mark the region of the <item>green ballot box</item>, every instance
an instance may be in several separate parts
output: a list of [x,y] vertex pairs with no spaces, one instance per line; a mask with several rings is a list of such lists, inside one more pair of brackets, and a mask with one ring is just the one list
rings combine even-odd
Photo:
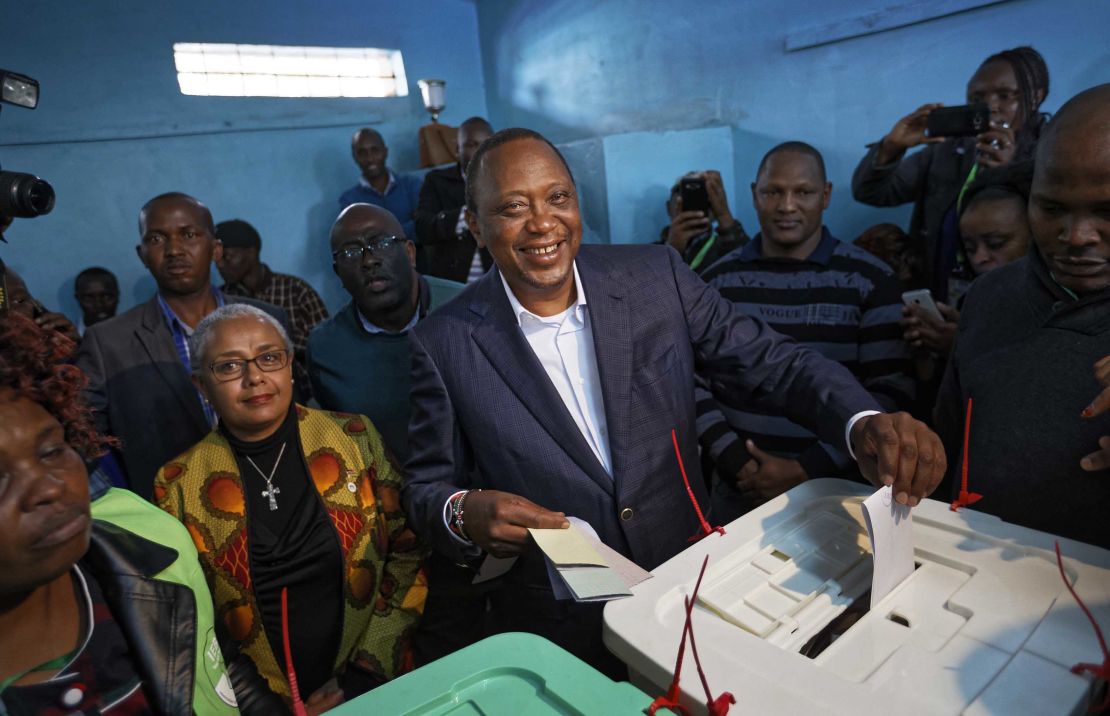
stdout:
[[382,715],[399,716],[514,716],[642,714],[653,699],[629,683],[613,681],[559,647],[541,637],[524,633],[507,633],[488,638],[403,676],[329,712],[337,716]]

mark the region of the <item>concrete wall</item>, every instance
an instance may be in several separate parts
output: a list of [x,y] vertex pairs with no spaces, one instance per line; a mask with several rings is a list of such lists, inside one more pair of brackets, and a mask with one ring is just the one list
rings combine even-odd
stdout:
[[[850,175],[868,143],[881,137],[897,119],[928,101],[962,104],[967,80],[985,56],[1010,47],[1031,43],[1045,56],[1053,79],[1045,109],[1054,109],[1079,90],[1110,79],[1110,51],[1104,32],[1110,25],[1110,3],[1085,0],[935,0],[925,3],[908,0],[744,0],[679,4],[657,0],[481,0],[478,11],[488,107],[495,126],[525,125],[547,134],[554,142],[601,143],[591,162],[571,163],[580,181],[606,190],[588,197],[596,218],[586,223],[607,241],[651,241],[665,222],[666,191],[681,171],[714,167],[735,177],[736,190],[729,193],[734,212],[753,233],[757,229],[748,188],[763,152],[781,141],[801,138],[823,151],[835,187],[827,222],[841,237],[852,238],[869,225],[886,220],[908,223],[908,208],[878,210],[856,204],[850,197]],[[816,38],[833,41],[804,49],[786,49]],[[715,157],[704,155],[709,136],[719,138]],[[675,150],[690,151],[688,162],[675,164]],[[705,128],[721,128],[726,134],[705,135]],[[879,26],[893,29],[864,35]]]
[[[36,77],[42,84],[42,102],[35,112],[9,106],[0,113],[0,165],[7,170],[32,172],[52,182],[59,196],[54,213],[34,220],[16,220],[0,256],[26,276],[32,292],[49,306],[77,316],[71,280],[86,265],[103,264],[119,274],[122,291],[121,310],[151,296],[155,286],[135,255],[137,211],[145,200],[164,191],[181,190],[195,195],[210,206],[217,220],[238,217],[254,223],[264,239],[263,257],[274,269],[299,274],[317,287],[334,310],[346,297],[331,270],[326,231],[335,217],[339,192],[356,182],[359,174],[348,153],[351,132],[368,124],[382,132],[391,150],[391,167],[411,171],[418,165],[417,129],[428,121],[415,81],[423,77],[447,79],[448,107],[441,120],[453,124],[486,111],[475,6],[465,0],[408,0],[403,3],[347,0],[266,2],[249,0],[234,3],[199,0],[192,2],[106,0],[89,4],[70,0],[53,3],[6,3],[0,15],[0,66]],[[382,99],[308,99],[189,97],[179,94],[171,49],[174,42],[210,42],[400,48],[411,92],[407,97]]]

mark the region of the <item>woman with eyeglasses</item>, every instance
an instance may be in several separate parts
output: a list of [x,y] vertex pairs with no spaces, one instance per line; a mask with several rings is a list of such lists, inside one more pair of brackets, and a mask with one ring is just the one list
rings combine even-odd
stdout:
[[191,339],[193,379],[218,416],[218,426],[198,444],[160,469],[153,488],[157,504],[186,524],[197,546],[220,617],[272,689],[296,709],[303,701],[307,714],[320,713],[411,668],[409,635],[422,609],[426,590],[420,567],[422,551],[406,524],[399,498],[401,478],[373,425],[363,416],[314,410],[293,403],[292,345],[281,325],[264,312],[244,304],[228,304],[200,321]]

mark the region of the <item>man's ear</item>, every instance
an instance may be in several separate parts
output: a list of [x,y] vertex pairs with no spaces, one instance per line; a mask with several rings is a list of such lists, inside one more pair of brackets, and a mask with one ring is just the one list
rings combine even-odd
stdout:
[[416,248],[414,242],[410,240],[405,240],[405,252],[408,257],[410,265],[415,269],[416,257]]
[[753,181],[750,185],[751,192],[753,204],[753,207],[758,207],[757,183]]
[[830,204],[832,188],[832,182],[826,182],[824,186],[823,192],[822,209],[827,210]]
[[141,262],[146,268],[150,268],[146,258],[143,245],[141,244],[135,246],[135,250],[137,255]]
[[471,234],[480,248],[486,248],[479,226],[476,214],[466,207],[464,216],[467,227]]
[[214,244],[212,254],[212,262],[217,263],[223,258],[224,247],[221,241],[217,239],[212,239]]

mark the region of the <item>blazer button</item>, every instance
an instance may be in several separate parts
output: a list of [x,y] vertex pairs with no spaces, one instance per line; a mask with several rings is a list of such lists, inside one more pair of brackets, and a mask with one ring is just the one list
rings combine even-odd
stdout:
[[630,508],[624,508],[620,514],[620,518],[625,521],[631,520],[634,514],[633,510]]

